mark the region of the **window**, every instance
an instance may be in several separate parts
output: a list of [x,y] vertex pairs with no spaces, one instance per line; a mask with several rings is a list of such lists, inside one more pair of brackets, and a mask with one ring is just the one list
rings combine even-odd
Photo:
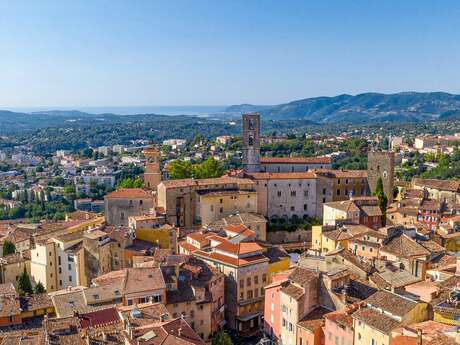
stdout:
[[295,211],[295,207],[293,206],[291,206],[290,209],[291,211]]
[[282,195],[281,191],[278,191],[277,194],[278,197],[281,197],[281,193]]
[[223,207],[220,207],[220,213],[223,213]]
[[340,189],[336,189],[338,190],[336,192],[337,196],[340,196],[341,192],[340,194]]
[[257,298],[258,298],[259,294],[258,293],[258,289],[254,289],[254,297]]
[[291,197],[296,197],[296,191],[291,191]]
[[210,211],[213,212],[214,212],[214,205],[210,205]]
[[240,288],[244,288],[244,281],[242,278],[239,282],[239,284]]
[[254,276],[254,284],[258,284],[258,276],[256,276],[258,275]]
[[267,276],[265,272],[262,276],[262,282],[264,282],[264,284],[267,280]]
[[132,299],[128,299],[127,303],[128,305],[129,306],[133,304],[133,300]]
[[62,257],[58,256],[58,264],[61,265],[61,258]]
[[194,318],[194,310],[191,310],[190,313],[190,318]]
[[308,207],[307,204],[304,204],[303,207],[305,211],[309,208]]
[[326,188],[323,188],[322,194],[325,195],[326,195]]
[[304,193],[304,197],[308,197],[308,190],[305,190]]
[[71,268],[71,264],[69,262],[68,266],[68,270],[69,270],[73,269]]
[[247,286],[251,286],[251,279],[249,276],[247,279],[247,283],[246,284]]
[[73,276],[69,275],[69,282],[72,282],[72,277]]
[[248,291],[247,292],[247,299],[252,299],[253,297],[253,292],[254,291],[250,290]]
[[289,331],[292,332],[293,332],[293,325],[290,321],[289,326]]
[[223,199],[220,199],[220,204],[224,203],[223,202]]

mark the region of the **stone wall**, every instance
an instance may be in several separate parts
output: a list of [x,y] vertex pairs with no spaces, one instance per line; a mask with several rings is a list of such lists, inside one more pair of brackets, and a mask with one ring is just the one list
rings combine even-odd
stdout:
[[294,242],[311,242],[312,234],[311,230],[307,230],[299,229],[299,230],[292,232],[285,231],[267,232],[267,242],[274,244],[278,244]]
[[369,151],[368,156],[368,180],[370,189],[372,194],[374,192],[379,178],[383,179],[382,180],[385,194],[387,196],[389,203],[393,201],[394,176],[395,156],[393,152],[385,152]]

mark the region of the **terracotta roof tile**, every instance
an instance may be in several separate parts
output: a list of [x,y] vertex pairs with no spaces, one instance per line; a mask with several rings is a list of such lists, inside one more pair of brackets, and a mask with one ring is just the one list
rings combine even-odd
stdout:
[[152,194],[140,188],[122,188],[108,194],[104,197],[107,199],[127,198],[132,199],[144,199],[153,198]]
[[260,163],[263,164],[331,164],[331,158],[329,157],[261,157],[260,159]]

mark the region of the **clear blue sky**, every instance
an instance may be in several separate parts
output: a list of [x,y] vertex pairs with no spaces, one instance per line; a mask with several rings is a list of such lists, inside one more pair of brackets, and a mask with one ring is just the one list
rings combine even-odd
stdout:
[[0,106],[110,106],[157,105],[219,105],[245,103],[273,104],[305,97],[372,91],[393,92],[405,90],[425,91],[438,90],[460,94],[460,1],[404,0],[353,0],[281,1],[230,0],[104,1],[45,1],[0,0]]

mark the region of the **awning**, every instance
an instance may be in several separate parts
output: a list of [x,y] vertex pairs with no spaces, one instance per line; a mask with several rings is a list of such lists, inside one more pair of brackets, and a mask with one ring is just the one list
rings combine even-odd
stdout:
[[243,316],[237,316],[236,319],[244,322],[252,319],[261,315],[261,313],[259,312],[251,314],[247,314]]

